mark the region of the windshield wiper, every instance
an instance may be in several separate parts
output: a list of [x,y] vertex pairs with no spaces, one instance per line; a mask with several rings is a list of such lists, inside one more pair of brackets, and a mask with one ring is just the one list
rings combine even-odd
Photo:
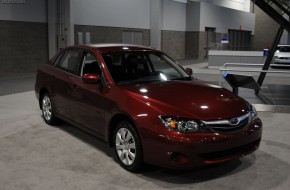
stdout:
[[177,80],[188,81],[192,79],[191,77],[183,77],[179,78],[175,78],[170,80]]

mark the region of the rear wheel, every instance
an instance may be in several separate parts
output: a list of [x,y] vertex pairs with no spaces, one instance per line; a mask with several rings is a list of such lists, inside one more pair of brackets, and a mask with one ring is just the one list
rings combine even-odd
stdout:
[[54,116],[54,112],[52,102],[50,96],[49,97],[48,93],[46,93],[42,96],[41,101],[41,107],[42,113],[44,120],[47,124],[52,125],[56,123],[56,117]]
[[143,158],[141,145],[139,137],[136,131],[130,123],[126,121],[121,121],[117,126],[114,132],[114,147],[116,155],[117,158],[121,166],[125,169],[132,172],[135,172],[141,169],[142,163]]

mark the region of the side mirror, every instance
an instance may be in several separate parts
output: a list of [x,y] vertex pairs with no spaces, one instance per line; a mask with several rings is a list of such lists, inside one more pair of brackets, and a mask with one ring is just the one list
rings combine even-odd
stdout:
[[193,70],[190,68],[186,68],[185,70],[188,75],[192,76],[193,74]]
[[86,83],[91,84],[95,84],[100,82],[101,80],[100,76],[98,74],[88,73],[86,74],[84,74],[82,78],[82,80]]

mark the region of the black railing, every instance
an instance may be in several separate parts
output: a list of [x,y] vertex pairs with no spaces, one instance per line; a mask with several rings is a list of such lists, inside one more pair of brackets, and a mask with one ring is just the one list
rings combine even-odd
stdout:
[[[263,67],[263,70],[268,70],[273,58],[275,52],[279,43],[284,30],[286,30],[290,33],[290,25],[289,21],[284,18],[283,15],[286,14],[290,17],[290,7],[286,1],[282,0],[250,0],[254,3],[262,10],[267,14],[281,26],[277,32],[277,33],[272,45],[272,49],[271,49]],[[262,85],[266,75],[266,73],[261,73],[257,82],[261,87]],[[256,91],[257,94],[260,91]],[[276,7],[273,6],[275,5]]]

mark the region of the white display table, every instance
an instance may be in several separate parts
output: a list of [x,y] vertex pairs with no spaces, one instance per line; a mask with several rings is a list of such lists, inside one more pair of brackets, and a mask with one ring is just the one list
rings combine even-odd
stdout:
[[208,67],[211,68],[219,68],[226,63],[248,63],[259,64],[263,64],[266,57],[263,56],[263,51],[226,51],[210,50],[209,52],[208,63]]

